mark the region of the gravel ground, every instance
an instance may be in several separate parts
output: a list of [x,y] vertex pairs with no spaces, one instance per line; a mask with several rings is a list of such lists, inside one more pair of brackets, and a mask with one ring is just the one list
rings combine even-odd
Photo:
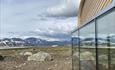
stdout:
[[[54,60],[48,61],[39,62],[37,61],[27,61],[27,57],[29,56],[23,56],[25,55],[21,56],[18,55],[14,56],[11,55],[3,56],[4,58],[4,60],[0,60],[0,70],[72,70],[72,59],[70,55],[70,54],[71,53],[66,51],[65,53],[61,52],[63,53],[50,53],[53,59]],[[1,56],[2,58],[2,55]]]
[[16,61],[0,61],[0,70],[72,70],[71,64],[72,66],[71,59],[70,57],[65,57],[67,58],[60,58],[60,61],[58,57],[58,60],[56,59],[52,61],[37,62],[35,61],[18,61],[20,60]]

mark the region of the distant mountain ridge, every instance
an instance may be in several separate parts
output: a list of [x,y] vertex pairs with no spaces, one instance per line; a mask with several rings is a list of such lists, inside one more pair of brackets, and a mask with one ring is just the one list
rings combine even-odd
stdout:
[[60,46],[61,45],[70,45],[71,43],[71,41],[70,40],[66,41],[49,41],[38,38],[32,37],[30,37],[25,39],[19,38],[5,38],[0,40],[0,46],[11,46],[9,47],[14,46],[41,46],[39,45],[43,46],[47,46],[58,45]]
[[[18,46],[50,46],[57,45],[61,46],[65,45],[69,45],[73,44],[74,45],[78,45],[80,41],[80,45],[86,44],[87,45],[95,44],[95,38],[89,37],[90,38],[85,38],[81,39],[83,38],[73,37],[71,42],[71,39],[69,40],[53,41],[49,41],[42,39],[34,37],[29,37],[24,39],[20,38],[8,38],[0,39],[0,46],[9,46],[10,47],[15,46],[13,47]],[[107,38],[98,38],[98,44],[107,44],[108,43]],[[108,39],[110,39],[110,43],[111,45],[115,45],[115,36],[113,36]]]

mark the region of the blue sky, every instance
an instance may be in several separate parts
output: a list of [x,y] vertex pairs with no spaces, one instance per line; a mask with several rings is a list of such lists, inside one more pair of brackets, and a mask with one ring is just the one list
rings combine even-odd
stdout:
[[51,40],[65,40],[70,38],[70,32],[74,29],[76,28],[77,22],[77,12],[80,0],[0,0],[0,32],[0,36],[1,38],[6,37],[19,37],[23,38],[32,37],[37,37],[42,39]]

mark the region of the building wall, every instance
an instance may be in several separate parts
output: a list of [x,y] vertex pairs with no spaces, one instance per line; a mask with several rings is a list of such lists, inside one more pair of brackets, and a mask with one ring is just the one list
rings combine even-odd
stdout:
[[78,18],[79,21],[77,22],[79,23],[78,26],[79,26],[89,19],[90,18],[96,15],[96,14],[107,6],[111,4],[113,0],[81,0],[81,4],[79,9]]

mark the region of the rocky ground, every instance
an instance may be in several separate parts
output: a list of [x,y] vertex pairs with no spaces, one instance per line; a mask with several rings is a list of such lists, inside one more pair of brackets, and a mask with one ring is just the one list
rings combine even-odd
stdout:
[[[54,53],[55,52],[51,52],[51,49],[49,53],[47,52],[49,54],[47,59],[47,57],[47,56],[44,54],[40,55],[40,59],[39,57],[38,59],[39,55],[36,56],[38,57],[35,57],[36,53],[33,54],[33,55],[29,52],[24,52],[27,53],[22,55],[22,52],[20,56],[20,53],[19,53],[15,55],[4,55],[4,56],[0,54],[0,70],[72,70],[72,61],[71,61],[72,59],[70,53],[70,51],[69,50],[65,51],[63,51],[61,50],[60,52],[58,51]],[[37,59],[32,60],[28,60],[28,56],[29,58],[30,56],[35,58]],[[39,61],[41,58],[45,60],[43,61],[44,60],[40,61]],[[50,54],[51,56],[50,58],[49,56]],[[44,57],[44,56],[45,56],[46,56],[46,57],[45,59]],[[45,55],[43,56],[42,55],[43,55]]]
[[43,62],[29,61],[22,62],[10,61],[6,61],[0,62],[0,70],[71,70],[71,59],[62,59],[64,60],[60,60],[48,61]]

